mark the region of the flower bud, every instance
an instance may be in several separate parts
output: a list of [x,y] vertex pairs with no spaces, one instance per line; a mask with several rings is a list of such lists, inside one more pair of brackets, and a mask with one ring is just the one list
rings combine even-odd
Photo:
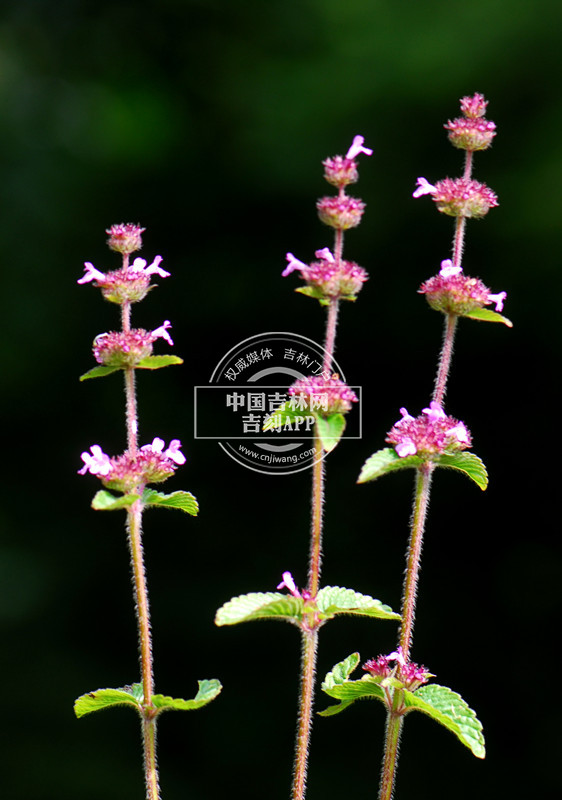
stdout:
[[343,194],[335,197],[324,197],[318,200],[317,205],[318,214],[321,221],[325,224],[339,230],[346,230],[358,226],[361,220],[366,205],[359,199]]
[[125,255],[128,255],[141,249],[142,245],[142,234],[146,229],[132,223],[123,223],[114,225],[105,231],[109,236],[107,243],[110,249]]

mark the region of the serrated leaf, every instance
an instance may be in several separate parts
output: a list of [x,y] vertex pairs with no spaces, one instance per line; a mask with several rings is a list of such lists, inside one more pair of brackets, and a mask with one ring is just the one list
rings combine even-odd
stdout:
[[83,381],[88,379],[102,377],[113,373],[120,370],[122,367],[105,366],[101,365],[93,368],[84,374],[80,376],[79,380]]
[[470,749],[477,758],[485,758],[485,746],[481,723],[477,718],[475,713],[468,705],[459,694],[446,687],[435,684],[429,684],[421,687],[415,693],[404,690],[404,702],[409,710],[419,710],[431,717],[456,735],[459,740]]
[[341,684],[348,680],[349,676],[358,666],[360,659],[360,654],[356,652],[351,654],[342,661],[337,663],[325,677],[322,687],[323,691],[328,693],[328,689]]
[[349,676],[355,669],[359,663],[360,657],[358,653],[353,653],[344,660],[333,667],[332,671],[327,674],[322,684],[322,690],[331,697],[340,700],[339,704],[327,708],[318,714],[322,716],[332,716],[342,711],[357,700],[364,699],[375,699],[385,702],[385,693],[379,684],[367,676],[355,681],[348,681]]
[[100,689],[81,696],[75,701],[74,708],[75,713],[78,718],[92,712],[114,706],[125,705],[131,706],[137,710],[140,710],[142,702],[142,684],[134,684],[130,686],[117,689]]
[[475,309],[469,313],[461,315],[465,317],[481,321],[487,321],[491,322],[502,323],[508,327],[513,327],[513,323],[509,319],[498,313],[486,308],[478,308],[480,309]]
[[156,370],[170,365],[184,364],[183,359],[173,355],[150,355],[140,360],[135,366],[135,368]]
[[106,511],[117,510],[130,507],[135,501],[139,499],[139,495],[135,494],[131,494],[116,496],[105,490],[101,490],[97,492],[92,501],[91,506],[94,510],[99,510]]
[[317,431],[324,451],[331,452],[337,445],[342,436],[346,426],[346,422],[343,414],[338,413],[326,417],[316,414]]
[[145,507],[156,506],[171,508],[176,508],[194,516],[198,515],[199,507],[196,499],[191,493],[183,491],[177,491],[170,494],[161,493],[151,489],[145,489],[142,496],[142,502]]
[[222,606],[217,612],[215,618],[215,624],[219,626],[236,624],[257,619],[279,619],[288,621],[298,625],[302,619],[304,604],[302,598],[279,593],[269,592],[267,593],[252,593],[233,598]]
[[357,615],[387,619],[400,620],[400,615],[392,611],[390,607],[381,603],[381,601],[347,588],[327,586],[318,591],[317,604],[323,618],[328,620],[339,614]]
[[393,448],[385,448],[376,452],[366,460],[363,466],[357,482],[362,483],[375,479],[387,473],[399,470],[418,467],[424,463],[424,459],[416,455],[408,456],[401,458]]
[[455,469],[463,473],[477,484],[481,490],[486,490],[488,483],[488,476],[486,468],[481,459],[474,453],[464,451],[450,454],[445,454],[435,457],[433,462],[438,466]]
[[215,679],[198,681],[199,691],[194,699],[186,700],[157,694],[152,696],[152,703],[159,713],[166,710],[195,710],[209,703],[218,696],[222,689],[221,682]]

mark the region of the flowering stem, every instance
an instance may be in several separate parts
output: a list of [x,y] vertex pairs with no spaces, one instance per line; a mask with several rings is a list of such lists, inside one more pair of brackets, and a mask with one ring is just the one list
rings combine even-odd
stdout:
[[416,480],[409,546],[407,556],[407,561],[401,610],[402,622],[400,633],[400,643],[405,661],[408,663],[415,615],[415,608],[420,561],[425,523],[427,512],[433,468],[432,463],[426,462],[416,469]]
[[399,744],[403,721],[403,715],[396,712],[400,703],[402,693],[398,688],[394,693],[392,708],[388,710],[386,725],[386,736],[385,749],[379,794],[379,800],[391,800],[394,787],[394,783],[397,765]]
[[433,401],[442,406],[449,374],[453,350],[453,346],[458,318],[456,314],[448,314],[445,319],[445,324],[442,347],[439,362],[438,369],[433,396]]

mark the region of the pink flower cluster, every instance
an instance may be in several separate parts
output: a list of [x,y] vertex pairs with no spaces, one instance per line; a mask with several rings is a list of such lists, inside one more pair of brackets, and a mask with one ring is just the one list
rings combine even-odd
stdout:
[[[398,647],[396,651],[386,656],[382,655],[368,661],[362,666],[363,670],[369,672],[372,677],[383,679],[393,676],[397,677],[402,683],[404,687],[410,691],[414,691],[422,685],[427,683],[432,674],[428,672],[424,666],[420,666],[413,662],[406,662],[403,653],[402,648]],[[391,668],[388,664],[395,661],[395,666]]]
[[184,464],[186,460],[181,450],[181,440],[172,440],[166,450],[164,441],[156,436],[151,444],[142,446],[135,454],[125,453],[119,456],[111,457],[104,453],[99,445],[92,445],[89,452],[84,452],[80,455],[85,465],[78,471],[82,476],[88,472],[100,478],[104,486],[126,493],[137,490],[141,486],[151,483],[158,483],[164,481],[173,474],[177,466]]
[[123,223],[113,225],[105,231],[109,236],[107,243],[109,248],[124,255],[128,255],[141,249],[142,245],[142,234],[146,229],[134,223]]
[[434,185],[429,183],[425,178],[421,177],[417,179],[417,187],[412,196],[416,198],[426,194],[430,194],[440,212],[456,217],[481,218],[487,214],[490,208],[499,206],[496,194],[487,185],[474,180],[463,178],[452,179],[448,177]]
[[134,366],[152,353],[154,341],[158,338],[164,338],[170,345],[174,345],[168,331],[171,327],[170,321],[166,320],[163,325],[152,331],[147,331],[143,329],[132,329],[128,331],[113,331],[101,334],[94,339],[93,353],[96,360],[102,365],[116,367],[123,367]]
[[299,271],[302,277],[315,292],[315,296],[320,299],[324,298],[350,300],[355,300],[364,283],[368,278],[367,272],[354,262],[342,260],[337,261],[328,247],[314,252],[319,260],[306,264],[298,259],[291,253],[285,254],[288,264],[282,274],[285,277],[295,271]]
[[101,288],[103,296],[109,301],[119,304],[138,302],[144,298],[150,289],[150,277],[155,274],[163,278],[169,277],[170,273],[160,267],[162,256],[157,256],[151,264],[147,266],[146,260],[141,258],[135,258],[132,264],[118,270],[107,273],[103,273],[95,268],[90,262],[85,262],[84,276],[76,282],[82,284],[93,282],[96,287]]
[[302,405],[302,410],[318,411],[327,416],[338,413],[345,413],[352,409],[352,403],[358,402],[358,398],[351,388],[339,379],[336,374],[329,378],[321,376],[310,376],[296,381],[287,391],[290,396],[299,399],[299,409]]
[[471,436],[464,423],[446,414],[439,404],[431,402],[430,407],[422,410],[422,414],[416,418],[412,417],[404,407],[399,410],[403,418],[397,422],[388,433],[385,441],[393,445],[400,459],[412,455],[429,456],[453,452],[465,449],[471,446]]
[[480,279],[470,277],[464,274],[460,266],[454,266],[450,259],[442,260],[440,273],[424,282],[418,291],[426,296],[427,301],[431,307],[446,314],[468,315],[476,309],[495,303],[495,310],[501,313],[507,292],[493,294]]
[[455,147],[470,151],[477,151],[486,149],[490,146],[495,134],[495,123],[484,118],[487,102],[482,95],[477,93],[472,96],[462,97],[461,102],[461,110],[464,116],[447,122],[444,126],[448,132],[448,138]]

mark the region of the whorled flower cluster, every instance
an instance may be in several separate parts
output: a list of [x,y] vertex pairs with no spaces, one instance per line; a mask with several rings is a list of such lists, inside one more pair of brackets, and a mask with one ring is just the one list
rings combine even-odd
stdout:
[[[398,647],[396,651],[385,656],[381,655],[374,659],[369,660],[363,664],[362,669],[369,673],[374,678],[383,680],[392,676],[397,678],[407,690],[414,691],[422,685],[428,682],[429,678],[432,677],[432,673],[428,672],[424,666],[411,662],[406,662],[403,653],[402,648]],[[394,662],[394,666],[390,667],[390,662]]]
[[311,376],[298,380],[288,388],[289,397],[294,398],[295,406],[298,410],[315,412],[316,411],[327,416],[338,413],[345,413],[351,410],[353,402],[359,402],[356,394],[348,385],[339,379],[336,374],[327,379],[322,376]]
[[417,181],[417,187],[413,194],[416,198],[426,194],[431,195],[439,211],[453,217],[480,218],[484,217],[492,207],[497,207],[499,203],[496,195],[487,185],[474,180],[463,178],[446,178],[433,185],[421,176]]
[[328,247],[314,252],[319,260],[306,264],[298,259],[291,253],[285,254],[288,264],[282,274],[284,277],[295,271],[299,271],[302,277],[318,299],[330,299],[355,300],[364,283],[368,278],[367,272],[354,262],[343,260],[337,261]]
[[462,97],[461,102],[461,110],[464,116],[447,122],[444,126],[448,133],[448,138],[455,147],[473,152],[486,149],[490,146],[495,134],[496,126],[494,122],[486,120],[484,116],[487,106],[487,102],[481,94],[477,93],[472,96]]
[[495,310],[501,313],[507,292],[493,294],[480,279],[471,277],[464,274],[460,266],[454,266],[450,258],[441,262],[441,269],[438,275],[434,276],[423,283],[418,292],[424,294],[430,306],[434,309],[446,314],[455,314],[459,316],[467,316],[476,309],[483,308],[491,303],[495,303]]
[[133,329],[126,331],[112,331],[98,335],[93,344],[93,353],[97,362],[105,366],[118,367],[131,367],[136,365],[143,359],[152,354],[154,340],[158,338],[164,338],[170,345],[174,345],[168,331],[171,327],[170,321],[166,320],[163,325],[152,331],[147,331],[143,329]]
[[84,276],[76,282],[82,284],[93,282],[96,287],[100,288],[106,300],[119,304],[140,302],[146,296],[151,287],[150,284],[151,276],[155,274],[163,278],[169,277],[170,273],[164,270],[159,266],[162,261],[162,257],[158,255],[149,266],[144,258],[135,258],[132,264],[118,270],[105,273],[98,270],[89,262],[85,262]]
[[415,418],[409,414],[405,408],[400,409],[402,419],[395,423],[387,435],[385,441],[394,446],[396,452],[400,458],[412,455],[427,457],[463,450],[471,446],[471,436],[464,423],[446,414],[439,404],[431,402],[430,407],[422,410],[422,414]]
[[88,472],[100,478],[102,484],[108,488],[120,491],[126,494],[150,483],[160,483],[173,475],[177,466],[184,464],[186,460],[181,450],[181,441],[176,439],[172,440],[166,450],[164,441],[156,436],[151,444],[143,446],[134,454],[127,452],[119,456],[111,457],[104,453],[99,445],[92,445],[89,453],[84,451],[81,455],[84,465],[78,472],[82,475]]

